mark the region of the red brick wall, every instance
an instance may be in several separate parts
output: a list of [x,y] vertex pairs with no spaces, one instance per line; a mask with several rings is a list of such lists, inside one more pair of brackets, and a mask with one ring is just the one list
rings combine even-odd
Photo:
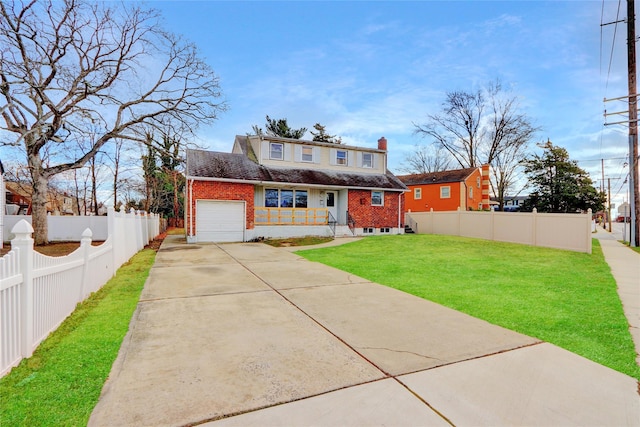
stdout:
[[348,195],[348,210],[351,216],[355,219],[356,227],[372,227],[376,228],[385,227],[397,227],[399,223],[398,220],[398,203],[402,203],[403,197],[397,192],[384,192],[384,206],[371,206],[371,191],[367,190],[349,190]]
[[[190,219],[191,212],[194,216],[192,224],[194,225],[190,235],[195,235],[196,219],[196,200],[242,200],[246,202],[246,225],[247,229],[254,229],[254,186],[250,184],[235,183],[208,181],[196,181],[191,185],[192,197],[189,201],[191,208],[186,207],[187,227],[191,224]],[[189,186],[186,191],[189,192]],[[188,192],[187,197],[190,197]]]

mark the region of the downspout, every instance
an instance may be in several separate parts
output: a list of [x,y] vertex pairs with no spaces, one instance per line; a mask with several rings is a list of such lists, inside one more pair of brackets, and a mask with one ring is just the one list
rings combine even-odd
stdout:
[[193,184],[194,180],[192,178],[188,187],[189,187],[189,237],[193,237]]

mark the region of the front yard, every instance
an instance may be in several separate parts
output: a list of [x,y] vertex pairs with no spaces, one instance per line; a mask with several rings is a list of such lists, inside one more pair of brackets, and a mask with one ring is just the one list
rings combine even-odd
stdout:
[[348,245],[296,252],[301,256],[347,271],[377,283],[392,287],[455,309],[504,327],[554,344],[640,380],[640,368],[635,361],[636,353],[616,288],[616,284],[604,259],[598,241],[593,241],[593,254],[589,254],[458,237],[435,235],[403,235],[370,237]]

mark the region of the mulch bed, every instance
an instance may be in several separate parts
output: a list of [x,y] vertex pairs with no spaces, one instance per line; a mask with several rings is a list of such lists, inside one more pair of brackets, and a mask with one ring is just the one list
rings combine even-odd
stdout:
[[[35,250],[40,253],[49,256],[64,256],[69,254],[76,250],[80,246],[80,242],[53,242],[46,245],[40,246],[36,246]],[[152,249],[157,252],[168,232],[164,232],[159,235],[144,248]],[[8,253],[11,249],[11,243],[9,242],[4,244],[0,251],[0,257]],[[102,241],[92,242],[92,246],[98,246],[102,244]]]

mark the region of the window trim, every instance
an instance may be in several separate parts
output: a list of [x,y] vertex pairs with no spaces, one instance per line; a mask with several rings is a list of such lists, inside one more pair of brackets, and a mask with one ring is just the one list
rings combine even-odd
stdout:
[[[304,209],[308,208],[309,204],[308,197],[308,189],[278,188],[264,188],[264,207],[271,208],[275,208],[296,209],[294,208]],[[277,192],[277,197],[276,206],[267,206],[267,193],[271,191]],[[292,206],[282,206],[282,191],[291,192],[291,200]],[[306,206],[297,206],[298,199],[297,197],[297,193],[306,193]]]
[[[348,166],[348,150],[344,150],[336,149],[336,156],[335,161],[336,165],[341,166]],[[344,158],[339,158],[340,153],[344,153]]]
[[[313,163],[314,161],[314,152],[313,147],[307,147],[303,146],[302,148],[301,146],[300,158],[301,162],[309,163]],[[310,152],[309,154],[305,154],[305,150],[309,150]],[[305,159],[305,155],[311,156],[310,157],[309,159]]]
[[[371,193],[371,205],[374,206],[384,206],[384,191],[376,190],[372,190]],[[374,203],[374,193],[380,193],[380,203]]]
[[414,192],[413,197],[414,195],[414,200],[421,200],[422,196],[422,188],[418,187],[416,188],[414,188]]
[[[273,142],[269,142],[269,159],[274,160],[284,160],[284,143]],[[277,146],[281,147],[280,148],[280,153],[281,157],[274,157],[273,154],[274,152],[273,147]]]
[[[449,186],[441,186],[440,189],[440,198],[443,199],[447,199],[451,198],[451,187]],[[446,196],[444,195],[444,191],[446,188]]]
[[[374,166],[374,154],[372,153],[362,153],[362,163],[361,167],[363,168],[372,169]],[[365,157],[368,156],[369,156],[370,161],[368,162],[365,161]]]

